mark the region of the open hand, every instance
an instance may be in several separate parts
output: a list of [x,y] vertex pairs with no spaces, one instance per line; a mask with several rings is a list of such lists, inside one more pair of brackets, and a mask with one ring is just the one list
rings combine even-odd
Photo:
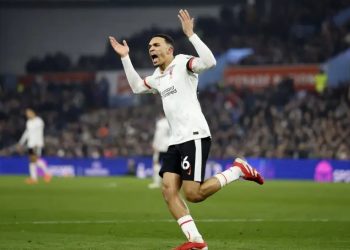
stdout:
[[118,54],[122,57],[124,57],[128,55],[129,53],[129,48],[125,40],[123,40],[123,44],[119,43],[114,37],[110,36],[109,37],[110,43],[113,48],[116,52]]
[[178,17],[179,18],[182,25],[182,28],[186,36],[189,37],[193,35],[194,33],[193,29],[194,27],[194,18],[191,18],[187,10],[186,9],[184,10],[181,9],[179,12]]

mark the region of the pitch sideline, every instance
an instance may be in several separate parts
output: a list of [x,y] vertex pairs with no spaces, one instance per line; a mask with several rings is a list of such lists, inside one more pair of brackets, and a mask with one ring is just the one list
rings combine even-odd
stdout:
[[[0,225],[15,225],[26,224],[43,225],[47,225],[52,224],[50,225],[61,224],[118,224],[131,223],[129,224],[136,223],[134,224],[141,223],[172,223],[175,221],[171,219],[159,219],[157,220],[60,220],[62,221],[56,220],[30,221],[1,222]],[[251,222],[255,223],[264,222],[350,222],[350,220],[344,219],[346,220],[336,219],[319,218],[303,219],[258,219],[260,218],[252,219],[242,219],[238,218],[236,219],[197,219],[196,222],[203,223],[234,223],[247,222],[247,223]]]

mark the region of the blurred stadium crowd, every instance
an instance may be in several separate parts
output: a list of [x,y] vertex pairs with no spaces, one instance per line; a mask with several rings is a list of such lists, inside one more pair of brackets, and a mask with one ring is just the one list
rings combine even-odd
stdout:
[[[240,155],[258,157],[325,158],[350,159],[350,84],[334,89],[327,89],[322,95],[305,91],[294,92],[287,80],[276,87],[257,92],[245,91],[237,91],[231,87],[212,86],[199,94],[202,108],[209,122],[213,138],[211,157],[230,157]],[[160,98],[156,95],[141,96],[142,105],[112,109],[106,108],[104,90],[100,91],[94,82],[82,84],[35,84],[28,88],[19,88],[0,92],[1,102],[0,123],[1,145],[3,156],[16,153],[5,147],[16,143],[24,129],[24,107],[33,106],[46,122],[46,155],[72,157],[78,156],[103,157],[146,155],[152,155],[151,143],[154,131],[155,121],[161,109]]]
[[[199,96],[203,110],[209,122],[213,138],[211,157],[230,158],[234,156],[287,158],[323,158],[350,159],[350,82],[337,88],[327,88],[322,94],[304,91],[294,91],[293,84],[290,79],[286,79],[275,87],[255,92],[247,90],[236,90],[218,83],[200,92]],[[14,88],[9,88],[0,83],[0,155],[18,154],[11,146],[17,142],[25,127],[24,109],[29,106],[34,108],[46,123],[46,140],[45,155],[72,157],[106,157],[144,155],[152,155],[151,145],[156,118],[161,111],[160,97],[151,95],[139,97],[142,105],[114,108],[108,108],[108,86],[99,82],[89,81],[82,83],[53,83],[46,80],[28,85],[19,84]],[[196,30],[217,56],[231,47],[245,47],[254,48],[255,54],[243,60],[240,64],[253,65],[311,63],[321,63],[350,46],[350,29],[349,22],[338,26],[331,17],[340,10],[348,6],[346,1],[317,1],[287,1],[271,6],[270,13],[260,13],[249,5],[232,8],[223,6],[219,19],[204,17],[199,17],[196,21]],[[27,62],[27,73],[104,70],[121,68],[120,60],[107,44],[106,54],[99,56],[84,56],[74,65],[68,55],[61,53],[40,58],[32,58]],[[147,52],[148,37],[155,33],[167,33],[175,37],[176,51],[183,53],[193,53],[187,40],[180,30],[160,30],[153,28],[134,35],[127,39],[131,48],[134,65],[138,68],[151,67]],[[285,4],[284,8],[279,8],[280,4]]]
[[[336,13],[349,6],[349,2],[345,0],[332,1],[328,0],[319,1],[315,0],[301,1],[279,1],[273,0],[269,9],[259,9],[257,5],[243,4],[222,7],[219,18],[211,17],[196,17],[196,31],[217,56],[231,48],[252,48],[255,53],[241,62],[241,64],[257,65],[264,64],[280,64],[313,63],[322,62],[349,47],[350,43],[350,22],[337,23],[333,18]],[[115,55],[113,50],[107,42],[105,54],[100,56],[82,55],[77,62],[73,63],[69,56],[62,53],[57,53],[53,55],[48,55],[43,58],[31,58],[25,67],[29,73],[87,70],[113,70],[122,67],[120,60]],[[175,52],[194,54],[193,48],[188,42],[181,29],[175,30],[162,30],[151,27],[126,39],[130,45],[134,66],[138,68],[150,67],[150,61],[147,52],[148,41],[151,36],[158,33],[168,33],[175,39]]]

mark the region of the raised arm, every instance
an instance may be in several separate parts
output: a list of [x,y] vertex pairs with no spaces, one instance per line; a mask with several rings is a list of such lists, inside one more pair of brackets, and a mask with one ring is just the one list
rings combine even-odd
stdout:
[[178,16],[181,23],[183,31],[195,48],[200,58],[195,58],[190,59],[189,64],[190,70],[196,73],[199,73],[207,69],[214,67],[216,64],[216,60],[210,49],[206,45],[193,31],[194,23],[194,18],[191,18],[187,10],[182,10],[182,8],[179,12]]
[[126,76],[133,93],[151,93],[149,88],[146,86],[144,82],[134,68],[130,59],[129,54],[129,48],[125,40],[123,40],[123,44],[119,43],[114,37],[110,36],[109,38],[111,46],[112,46],[115,51],[121,58],[121,59]]

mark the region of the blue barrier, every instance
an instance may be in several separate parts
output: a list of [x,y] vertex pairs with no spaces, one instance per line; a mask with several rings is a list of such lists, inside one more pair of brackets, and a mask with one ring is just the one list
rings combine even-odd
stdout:
[[[113,159],[105,158],[101,159],[83,158],[70,158],[48,157],[43,158],[47,163],[50,170],[55,175],[62,176],[98,176],[123,175],[127,174],[128,170],[127,166],[128,164],[128,158],[117,158]],[[0,157],[0,174],[18,175],[23,174],[28,174],[28,161],[27,157]]]
[[[350,182],[350,160],[331,160],[309,159],[276,159],[254,158],[247,158],[250,164],[258,169],[266,179],[312,180],[323,181],[339,181]],[[125,175],[132,172],[141,178],[147,177],[152,175],[152,157],[130,157],[108,158],[95,159],[89,158],[70,158],[46,157],[45,160],[52,174],[56,176],[112,176]],[[25,157],[0,157],[0,175],[24,175],[28,174],[28,159]],[[233,161],[230,159],[209,159],[207,163],[206,177],[209,177],[228,168]]]

